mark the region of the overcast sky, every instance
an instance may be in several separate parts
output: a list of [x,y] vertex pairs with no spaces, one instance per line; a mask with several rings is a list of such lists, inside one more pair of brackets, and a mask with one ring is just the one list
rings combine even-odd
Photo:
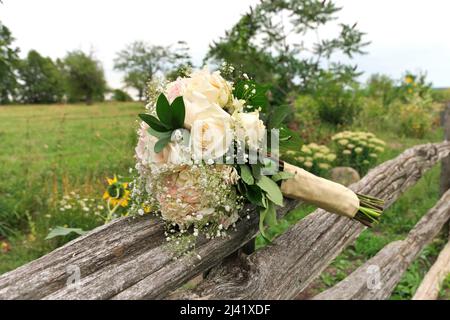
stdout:
[[[0,7],[0,20],[10,28],[23,55],[31,49],[35,49],[42,54],[53,58],[62,57],[68,50],[79,49],[88,51],[93,50],[98,58],[103,62],[109,84],[114,87],[121,87],[121,75],[112,70],[112,63],[115,53],[134,40],[143,40],[156,44],[167,45],[183,40],[188,42],[195,62],[200,63],[211,42],[224,34],[252,4],[257,4],[257,0],[101,0],[2,0]],[[398,79],[405,70],[417,71],[422,70],[427,72],[430,80],[437,86],[450,86],[450,40],[448,36],[450,29],[450,0],[335,0],[343,9],[338,16],[347,23],[358,22],[359,29],[367,33],[367,39],[373,43],[367,48],[368,54],[354,60],[366,75],[373,73],[386,73]]]

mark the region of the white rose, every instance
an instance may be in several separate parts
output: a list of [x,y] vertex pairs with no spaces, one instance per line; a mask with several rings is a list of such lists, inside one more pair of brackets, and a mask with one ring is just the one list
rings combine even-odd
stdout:
[[197,115],[191,130],[191,142],[193,154],[195,159],[201,160],[216,159],[221,157],[226,154],[232,142],[233,138],[231,127],[231,116],[217,105],[213,105],[208,108]]
[[167,163],[168,159],[170,155],[170,148],[166,147],[159,153],[154,153],[154,147],[158,139],[148,133],[149,126],[143,121],[139,130],[139,137],[137,146],[135,149],[137,158],[145,165],[152,164],[162,164]]
[[232,86],[222,77],[218,71],[211,73],[206,67],[204,69],[195,71],[187,78],[180,78],[173,82],[169,83],[166,87],[166,94],[169,100],[172,101],[179,96],[183,96],[186,111],[185,122],[185,127],[189,129],[191,128],[197,114],[208,108],[213,104],[223,107],[229,103],[232,99]]
[[249,148],[255,150],[259,149],[260,143],[263,139],[266,131],[266,129],[263,123],[259,118],[259,111],[255,111],[250,113],[238,112],[234,113],[232,117],[234,122],[237,138],[242,141],[245,141]]
[[218,104],[219,106],[224,107],[231,99],[231,85],[221,76],[219,71],[217,71],[210,73],[207,67],[192,73],[190,77],[187,81],[185,90],[188,91],[197,92],[205,96],[209,102]]

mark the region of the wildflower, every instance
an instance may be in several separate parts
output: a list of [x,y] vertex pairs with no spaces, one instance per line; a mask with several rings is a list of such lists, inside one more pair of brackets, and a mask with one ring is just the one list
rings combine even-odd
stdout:
[[348,143],[347,148],[351,149],[355,148],[355,145],[353,144],[349,144]]
[[9,243],[5,241],[3,241],[2,243],[1,241],[0,247],[2,252],[5,253],[9,252],[11,249],[11,247]]
[[364,148],[358,147],[356,148],[355,149],[355,153],[360,154],[362,153],[363,149]]
[[369,156],[372,158],[377,158],[378,157],[377,154],[373,153],[372,152]]
[[345,139],[341,139],[343,140],[339,140],[338,143],[343,146],[347,145],[349,142],[349,140]]
[[332,162],[336,159],[336,155],[332,153],[330,154],[328,154],[326,158],[328,161]]
[[315,154],[314,157],[316,159],[320,159],[324,157],[324,154],[319,152]]
[[310,168],[314,165],[313,164],[311,161],[307,161],[304,163],[305,167]]
[[405,83],[407,84],[411,84],[415,81],[414,80],[411,76],[406,76],[405,79]]
[[125,208],[128,204],[130,196],[130,192],[128,189],[128,183],[119,182],[116,176],[112,179],[107,179],[108,183],[108,187],[102,198],[106,200],[114,207],[119,205]]
[[310,148],[304,145],[303,147],[302,145],[301,151],[306,154],[311,154],[312,152]]
[[329,164],[325,163],[320,163],[319,166],[319,168],[326,170],[330,169],[331,166]]
[[351,150],[344,150],[343,153],[345,155],[351,155],[352,151],[351,153]]

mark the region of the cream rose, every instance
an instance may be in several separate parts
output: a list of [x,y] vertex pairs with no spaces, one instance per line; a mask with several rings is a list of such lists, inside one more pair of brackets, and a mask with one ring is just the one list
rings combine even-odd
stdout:
[[219,107],[223,107],[232,101],[232,86],[222,77],[218,71],[211,73],[205,67],[204,69],[193,72],[189,78],[180,78],[175,81],[168,84],[166,90],[169,101],[173,101],[177,96],[182,96],[186,107],[185,127],[189,129],[191,128],[197,114],[208,108],[212,105],[218,105]]
[[234,113],[232,117],[233,119],[236,132],[236,135],[238,139],[245,142],[249,148],[255,150],[259,149],[260,143],[263,139],[266,131],[266,129],[263,123],[259,118],[259,111],[255,111],[250,113],[238,112]]
[[217,105],[213,105],[198,114],[192,126],[191,133],[191,149],[196,160],[206,160],[219,158],[226,154],[232,142],[233,138],[231,127],[231,116],[225,111]]

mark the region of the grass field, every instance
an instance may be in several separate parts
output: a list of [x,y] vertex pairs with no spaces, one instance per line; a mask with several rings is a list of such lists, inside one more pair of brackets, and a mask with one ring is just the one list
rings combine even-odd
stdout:
[[[71,239],[74,235],[52,240],[44,240],[50,228],[61,225],[89,230],[104,222],[91,211],[73,210],[61,211],[60,199],[72,193],[89,202],[100,204],[106,178],[116,174],[126,175],[129,168],[134,166],[133,152],[136,141],[137,115],[143,107],[138,103],[103,103],[95,105],[14,106],[0,107],[0,242],[8,244],[0,252],[0,274],[15,268],[48,252]],[[333,285],[391,241],[403,238],[426,211],[434,205],[438,198],[439,167],[436,167],[423,178],[420,183],[403,196],[387,213],[381,224],[374,229],[365,231],[355,244],[343,252],[311,287],[312,294]],[[443,237],[426,248],[408,271],[394,293],[392,299],[406,299],[411,297],[426,271],[437,255],[444,242]],[[380,163],[392,158],[413,145],[442,140],[442,131],[438,129],[424,139],[413,139],[397,136],[393,133],[385,130],[374,132],[388,143],[386,150],[379,160]],[[281,232],[313,210],[313,207],[302,207],[288,214],[276,232]],[[448,299],[449,289],[443,289],[442,297]],[[265,244],[258,238],[259,247]],[[450,281],[447,281],[446,288],[450,287]]]
[[106,103],[92,106],[78,105],[32,106],[22,106],[0,107],[0,190],[0,237],[6,238],[12,249],[7,253],[0,253],[0,273],[7,271],[39,256],[60,244],[67,239],[47,241],[43,240],[51,227],[58,225],[67,225],[88,230],[102,222],[91,213],[59,211],[58,201],[64,195],[74,192],[82,198],[101,199],[106,177],[117,174],[126,174],[129,167],[133,166],[133,152],[136,139],[137,115],[143,107],[138,103],[112,104]]

